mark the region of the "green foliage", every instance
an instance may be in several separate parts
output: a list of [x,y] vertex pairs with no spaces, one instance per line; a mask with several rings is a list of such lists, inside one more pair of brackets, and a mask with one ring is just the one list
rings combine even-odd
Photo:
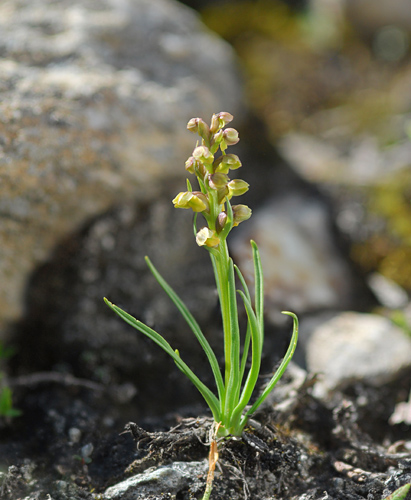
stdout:
[[[12,392],[10,388],[3,382],[4,377],[4,373],[0,370],[0,417],[7,417],[7,418],[19,416],[21,413],[21,411],[13,408],[12,397]],[[0,341],[0,361],[7,359],[14,354],[14,349],[9,347],[7,349]]]
[[[193,191],[191,182],[187,180],[187,191],[179,193],[173,201],[176,208],[190,209],[194,211],[194,233],[198,245],[203,247],[210,253],[219,298],[223,323],[225,369],[222,375],[216,356],[196,320],[179,297],[167,283],[147,257],[146,262],[155,278],[183,316],[207,356],[217,387],[217,396],[202,382],[182,359],[179,353],[157,332],[104,298],[106,304],[125,321],[148,337],[172,357],[176,365],[190,380],[202,395],[210,409],[217,426],[219,436],[240,435],[250,417],[264,401],[284,372],[295,351],[298,335],[298,319],[294,313],[282,312],[293,318],[293,333],[289,347],[282,362],[260,396],[249,406],[254,394],[259,375],[264,339],[264,294],[262,266],[257,244],[251,241],[254,270],[254,304],[247,284],[241,272],[229,256],[226,240],[231,229],[251,217],[251,210],[245,205],[231,205],[231,197],[243,195],[248,189],[248,184],[240,179],[230,180],[228,173],[241,167],[239,157],[225,153],[226,149],[239,141],[238,132],[233,128],[222,129],[234,118],[229,113],[224,112],[213,115],[210,126],[199,118],[192,118],[186,128],[201,137],[201,145],[196,147],[185,165],[188,172],[196,176],[200,191]],[[248,319],[242,350],[237,308],[237,293],[243,303]],[[197,230],[197,215],[202,214],[206,225]],[[252,359],[250,369],[246,371],[248,357]],[[236,275],[242,289],[236,290]],[[220,149],[221,156],[214,158]]]
[[13,408],[12,397],[12,393],[11,389],[7,386],[3,386],[0,390],[0,417],[16,417],[21,415],[21,411],[17,409]]
[[397,489],[397,490],[383,500],[405,500],[409,491],[411,487],[411,483],[409,483]]

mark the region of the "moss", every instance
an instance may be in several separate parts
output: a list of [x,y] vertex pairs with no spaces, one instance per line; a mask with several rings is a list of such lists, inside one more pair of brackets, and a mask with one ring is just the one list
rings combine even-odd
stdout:
[[365,272],[376,271],[393,280],[407,290],[411,290],[411,173],[409,168],[393,174],[368,190],[366,205],[367,215],[364,224],[365,229],[373,226],[365,240],[352,245],[351,257]]

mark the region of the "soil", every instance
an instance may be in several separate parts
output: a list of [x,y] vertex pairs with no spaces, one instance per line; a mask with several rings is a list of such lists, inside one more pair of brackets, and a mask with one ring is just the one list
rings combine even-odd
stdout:
[[[357,384],[344,394],[337,392],[325,403],[312,396],[312,389],[315,379],[296,377],[292,368],[277,387],[274,397],[289,394],[280,404],[267,406],[251,420],[242,437],[234,437],[218,441],[219,456],[211,499],[287,499],[312,500],[316,499],[367,500],[385,498],[401,486],[411,482],[411,452],[404,447],[411,438],[411,427],[404,424],[392,426],[388,422],[398,398],[403,398],[409,388],[410,374],[403,374],[401,381],[379,389]],[[192,418],[196,411],[205,416],[207,411],[196,408],[181,408],[180,414],[166,415],[161,419],[147,418],[136,424],[126,423],[126,417],[134,410],[115,402],[107,388],[94,382],[49,372],[14,379],[14,391],[23,415],[10,422],[3,422],[0,434],[1,465],[8,468],[2,476],[0,497],[6,500],[75,500],[100,498],[106,488],[134,474],[175,461],[195,461],[207,459],[208,453],[207,439],[212,424],[210,417]],[[192,482],[174,497],[167,493],[151,496],[152,500],[171,498],[190,500],[202,498],[207,477],[193,477]]]

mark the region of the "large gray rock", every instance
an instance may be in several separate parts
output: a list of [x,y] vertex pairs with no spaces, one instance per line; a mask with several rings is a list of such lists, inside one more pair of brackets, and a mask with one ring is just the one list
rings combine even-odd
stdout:
[[16,2],[2,2],[0,6],[0,176],[2,191],[0,205],[0,338],[6,323],[15,319],[21,313],[23,293],[28,274],[41,262],[45,260],[56,243],[90,217],[102,212],[118,201],[134,197],[147,198],[155,196],[157,184],[172,176],[184,174],[183,162],[191,151],[194,137],[185,130],[187,119],[197,115],[207,117],[213,112],[225,109],[236,114],[240,92],[232,51],[228,45],[206,30],[191,10],[170,0],[93,0],[69,1],[33,0]]
[[388,319],[384,317],[372,314],[364,314],[352,312],[344,312],[317,328],[313,333],[307,345],[307,367],[309,372],[322,374],[321,379],[317,384],[316,390],[318,395],[337,388],[343,388],[354,382],[361,381],[377,386],[395,380],[402,370],[411,367],[411,341],[402,330]]

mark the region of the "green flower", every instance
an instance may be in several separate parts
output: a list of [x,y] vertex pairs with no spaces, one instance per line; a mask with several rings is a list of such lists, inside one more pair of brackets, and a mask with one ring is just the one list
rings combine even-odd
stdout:
[[209,204],[207,198],[203,193],[197,191],[195,192],[180,192],[172,201],[175,207],[176,208],[191,209],[195,212],[203,212],[209,210]]
[[232,206],[234,226],[238,226],[238,224],[250,218],[252,214],[252,211],[248,206],[244,205],[236,205]]
[[213,166],[214,172],[219,172],[227,174],[230,170],[234,170],[240,168],[242,164],[238,156],[233,154],[227,154],[221,157],[214,161]]
[[211,135],[209,126],[200,118],[193,118],[188,122],[187,127],[187,129],[192,132],[196,133],[206,141],[210,141]]
[[210,130],[210,132],[214,134],[216,133],[225,126],[225,125],[233,120],[233,115],[227,112],[220,112],[220,113],[212,115]]
[[249,189],[249,184],[246,182],[240,179],[235,179],[230,181],[227,185],[229,190],[229,197],[236,196],[240,196],[246,193]]
[[229,179],[227,174],[220,173],[216,173],[209,176],[209,186],[213,189],[218,190],[222,188],[225,188],[229,182]]
[[199,230],[196,236],[196,241],[199,246],[216,247],[220,243],[220,239],[217,234],[216,230],[211,230],[207,227],[203,227],[203,228]]

